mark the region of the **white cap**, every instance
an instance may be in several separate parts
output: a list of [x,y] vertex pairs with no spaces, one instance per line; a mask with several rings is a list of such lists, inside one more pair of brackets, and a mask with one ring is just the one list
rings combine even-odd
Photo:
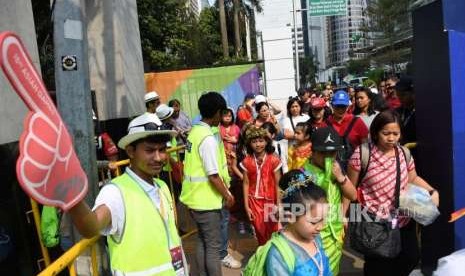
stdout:
[[159,98],[159,96],[157,92],[155,91],[151,91],[147,93],[146,93],[144,97],[145,103],[150,102]]
[[127,145],[131,144],[133,142],[151,135],[169,135],[173,136],[177,133],[172,130],[166,130],[162,129],[162,125],[159,119],[155,114],[146,112],[132,120],[129,124],[128,129],[128,134],[120,139],[118,143],[118,148],[125,149]]
[[160,104],[157,108],[156,110],[156,114],[161,121],[165,120],[169,118],[173,115],[174,111],[174,109],[173,108],[168,106],[165,104]]
[[267,102],[267,100],[265,96],[263,95],[258,95],[256,96],[255,97],[255,103],[256,105],[262,102]]

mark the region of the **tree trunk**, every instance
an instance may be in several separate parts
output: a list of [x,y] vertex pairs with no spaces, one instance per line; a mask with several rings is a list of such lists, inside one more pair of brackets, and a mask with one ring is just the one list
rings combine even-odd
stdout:
[[226,19],[225,10],[224,0],[218,0],[219,8],[220,20],[221,34],[222,40],[223,56],[225,59],[229,58],[229,49],[227,31]]
[[240,0],[233,0],[233,9],[234,17],[233,15],[234,24],[235,52],[236,56],[239,57],[241,52],[241,43],[239,15],[240,4]]

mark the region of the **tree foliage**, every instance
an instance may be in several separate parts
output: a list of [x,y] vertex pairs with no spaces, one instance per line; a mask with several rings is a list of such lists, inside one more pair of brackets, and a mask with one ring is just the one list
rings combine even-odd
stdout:
[[349,74],[356,75],[362,75],[369,69],[370,65],[370,61],[367,59],[359,59],[357,60],[350,60],[346,63],[346,67]]
[[189,18],[192,18],[185,7],[184,1],[172,0],[157,1],[149,0],[137,0],[139,22],[139,26],[141,37],[142,50],[145,62],[149,64],[149,69],[161,69],[178,67],[185,63],[186,58],[186,54],[192,46],[192,42],[186,39],[187,35],[191,27]]
[[317,72],[318,72],[318,62],[317,62],[312,54],[309,54],[311,55],[299,59],[299,66],[300,86],[302,87],[306,87],[311,85],[315,85],[316,80],[315,80]]
[[374,59],[381,65],[387,64],[393,66],[397,63],[403,62],[409,59],[410,49],[410,45],[401,42],[407,40],[412,36],[411,15],[409,8],[413,1],[411,0],[377,0],[375,1],[370,1],[365,13],[370,19],[362,29],[366,37],[373,45],[377,49],[377,53]]
[[[228,45],[228,56],[223,56],[220,17],[218,3],[212,7],[203,9],[198,18],[189,12],[184,1],[174,0],[155,1],[151,0],[137,0],[139,19],[139,24],[143,56],[147,70],[169,70],[204,66],[232,64],[246,61],[246,57],[233,55],[234,49],[233,45]],[[232,0],[225,0],[225,7],[228,41],[234,41],[234,32]],[[240,13],[244,11],[244,4],[250,9],[246,12],[251,12],[251,3],[261,3],[257,0],[251,1],[241,1]],[[245,32],[241,32],[241,38],[245,43]],[[245,28],[244,24],[241,20],[241,29]],[[254,37],[252,33],[252,42]]]

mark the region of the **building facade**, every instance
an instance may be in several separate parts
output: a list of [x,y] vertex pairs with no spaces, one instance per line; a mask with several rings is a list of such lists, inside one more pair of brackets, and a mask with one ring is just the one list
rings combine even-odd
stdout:
[[192,14],[196,15],[198,17],[203,9],[206,8],[210,7],[208,0],[187,0],[186,3],[187,6],[191,13]]
[[329,16],[326,23],[327,31],[328,55],[327,59],[328,63],[327,66],[332,67],[344,65],[349,59],[360,59],[366,57],[365,53],[357,51],[359,49],[366,48],[368,44],[367,40],[363,38],[361,29],[368,19],[365,13],[367,6],[367,0],[347,0],[347,15],[339,16]]

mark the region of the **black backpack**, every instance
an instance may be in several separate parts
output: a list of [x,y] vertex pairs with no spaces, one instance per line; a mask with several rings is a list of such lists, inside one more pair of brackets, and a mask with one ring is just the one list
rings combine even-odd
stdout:
[[[354,116],[348,126],[341,138],[343,142],[343,148],[337,152],[337,160],[344,171],[345,173],[347,170],[348,162],[354,150],[354,149],[349,141],[348,137],[355,123],[359,118],[355,116]],[[335,130],[332,124],[328,122],[327,121],[328,126],[333,128]]]

